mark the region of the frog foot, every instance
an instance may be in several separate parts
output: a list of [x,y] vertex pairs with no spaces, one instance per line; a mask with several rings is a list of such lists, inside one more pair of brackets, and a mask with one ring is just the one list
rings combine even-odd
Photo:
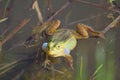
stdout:
[[104,33],[102,31],[99,35],[100,38],[105,39]]
[[51,65],[51,61],[47,59],[47,60],[44,61],[42,65],[42,67],[46,69],[48,67]]
[[69,66],[70,64],[71,69],[74,70],[73,63],[73,59],[71,55],[69,54],[70,55],[65,55],[66,61],[67,59]]
[[[77,33],[75,34],[75,31],[74,34],[77,39],[86,39],[90,37],[101,38],[105,39],[104,34],[103,32],[94,30],[93,28],[91,28],[90,26],[84,24],[80,24],[81,23],[77,24],[76,28],[77,27],[77,31],[79,33],[79,35]],[[77,36],[77,37],[76,36]]]
[[93,35],[89,37],[92,37],[105,39],[104,33],[100,32],[99,33],[98,35]]

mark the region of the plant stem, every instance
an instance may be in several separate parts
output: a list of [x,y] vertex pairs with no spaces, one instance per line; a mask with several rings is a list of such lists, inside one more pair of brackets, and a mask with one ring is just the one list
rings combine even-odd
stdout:
[[53,19],[62,11],[68,7],[71,3],[70,1],[67,1],[64,5],[53,14],[47,21],[51,21]]
[[105,7],[105,6],[94,3],[93,3],[86,1],[80,0],[76,0],[76,2],[78,2],[88,5],[98,8],[106,10],[115,12],[120,14],[120,11],[118,10],[107,7]]
[[120,15],[114,20],[112,21],[114,22],[112,22],[102,31],[104,35],[109,29],[110,29],[116,26],[116,25],[120,19]]
[[0,46],[1,46],[5,43],[12,37],[22,28],[30,21],[30,19],[26,19],[24,20],[23,20],[19,26],[14,29],[11,33],[7,35],[5,39],[2,40]]

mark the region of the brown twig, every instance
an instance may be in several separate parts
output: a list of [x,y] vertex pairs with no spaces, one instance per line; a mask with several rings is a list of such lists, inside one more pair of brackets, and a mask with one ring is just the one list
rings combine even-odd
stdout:
[[1,46],[5,43],[12,37],[22,28],[30,21],[30,19],[27,19],[23,20],[19,26],[14,29],[11,33],[7,35],[5,39],[1,41],[1,45],[0,43]]
[[51,66],[52,72],[52,80],[56,80],[55,77],[54,65]]
[[49,68],[47,69],[51,70],[55,70],[53,71],[64,75],[65,73],[61,71],[54,68],[55,69]]
[[[84,3],[82,4],[90,5],[94,7],[107,10],[115,12],[120,14],[120,11],[119,11],[115,9],[108,8],[98,4],[92,3],[87,1],[79,0],[74,0],[77,2]],[[65,4],[52,15],[46,22],[48,22],[55,18],[58,14],[69,6],[72,2],[73,1],[68,0]],[[43,27],[41,31],[41,32],[45,30],[46,28],[47,27]]]
[[[48,26],[43,26],[47,24],[46,23],[52,20],[62,11],[68,7],[68,6],[72,3],[68,0],[65,4],[52,15],[49,19],[40,26],[38,26],[40,29],[39,33],[43,32]],[[35,33],[36,33],[36,32],[35,31]]]
[[7,16],[6,18],[0,19],[0,23],[4,22],[4,21],[8,20]]
[[94,3],[88,2],[89,1],[78,0],[74,0],[77,2],[84,3],[82,4],[90,5],[94,7],[106,10],[115,12],[120,14],[120,11],[118,10],[106,7],[105,6]]
[[7,0],[5,7],[5,8],[3,16],[4,18],[6,16],[7,8],[10,2],[10,0]]
[[71,22],[65,25],[69,25],[67,26],[71,25],[81,22],[82,22],[94,19],[98,17],[100,17],[108,13],[106,13],[106,12],[102,14],[99,14],[92,16],[82,19],[75,21]]
[[68,7],[71,3],[70,1],[67,1],[64,5],[53,14],[47,21],[51,21],[53,19],[62,11]]
[[69,11],[65,17],[65,24],[66,26],[70,18],[72,11]]
[[120,19],[120,15],[114,20],[112,21],[114,22],[112,22],[102,31],[104,35],[109,29],[110,29],[116,26],[116,25]]
[[36,0],[35,0],[32,6],[32,9],[36,10],[39,21],[40,24],[43,24],[43,19],[41,11],[38,5],[38,1]]
[[19,80],[22,75],[23,75],[25,71],[23,70],[22,70],[11,80]]
[[47,16],[48,18],[54,13],[53,6],[51,2],[51,0],[47,0]]

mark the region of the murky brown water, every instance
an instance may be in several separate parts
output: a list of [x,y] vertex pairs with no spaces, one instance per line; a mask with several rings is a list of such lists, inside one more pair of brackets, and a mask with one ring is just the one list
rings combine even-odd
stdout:
[[[53,74],[51,70],[49,71],[43,70],[39,71],[39,65],[35,63],[31,63],[33,62],[31,60],[27,60],[20,62],[20,64],[15,67],[11,70],[5,74],[0,75],[0,80],[52,80],[87,80],[92,76],[96,69],[97,68],[102,64],[103,66],[100,70],[97,75],[97,78],[94,80],[120,80],[119,74],[120,70],[119,69],[120,65],[119,61],[120,59],[119,55],[120,49],[119,50],[120,45],[119,40],[120,42],[120,25],[117,27],[108,31],[105,35],[106,39],[98,39],[92,38],[85,40],[79,40],[76,48],[72,51],[72,55],[74,58],[74,65],[75,69],[73,72],[65,60],[63,59],[57,64],[55,65],[55,69],[59,70],[60,71],[55,71],[55,78],[57,79],[53,79]],[[9,33],[21,23],[24,19],[31,18],[31,21],[4,44],[3,49],[3,55],[1,59],[1,63],[0,68],[2,64],[3,63],[9,63],[13,61],[17,61],[17,60],[22,58],[27,57],[35,56],[36,51],[36,47],[32,48],[26,48],[22,45],[21,47],[21,44],[31,35],[33,27],[35,27],[38,23],[38,19],[35,11],[30,9],[34,0],[8,0],[10,1],[8,5],[6,18],[7,16],[8,20],[2,23],[0,23],[0,36],[6,37]],[[98,8],[82,4],[83,3],[74,3],[60,13],[55,19],[58,19],[62,21],[61,27],[70,28],[75,29],[75,24],[71,24],[74,22],[78,20],[81,24],[82,23],[89,25],[96,30],[100,31],[104,29],[112,20],[106,17],[109,12],[110,14],[110,11],[103,10]],[[47,0],[38,0],[39,4],[44,20],[45,22],[47,19]],[[51,0],[53,5],[52,6],[54,11],[58,10],[59,8],[67,2],[67,0]],[[0,0],[0,19],[3,18],[4,11],[6,3],[7,0]],[[98,0],[100,1],[92,0],[85,0],[88,1],[98,3],[105,5],[107,4],[105,0]],[[15,75],[20,74],[21,69],[24,73],[25,74],[21,75],[20,79],[16,79]],[[83,70],[82,74],[82,78],[80,77],[81,73],[80,69],[81,62],[82,64],[82,70]],[[120,1],[116,0],[118,1],[119,4],[120,2]],[[119,14],[115,14],[116,16]]]

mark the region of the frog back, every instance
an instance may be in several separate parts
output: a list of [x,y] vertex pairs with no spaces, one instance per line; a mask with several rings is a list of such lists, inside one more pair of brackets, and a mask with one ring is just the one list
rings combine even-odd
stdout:
[[65,49],[66,48],[70,50],[74,49],[76,45],[77,42],[75,37],[74,37],[69,29],[60,29],[56,31],[52,37],[52,40],[50,40],[56,44],[61,43],[62,43]]

